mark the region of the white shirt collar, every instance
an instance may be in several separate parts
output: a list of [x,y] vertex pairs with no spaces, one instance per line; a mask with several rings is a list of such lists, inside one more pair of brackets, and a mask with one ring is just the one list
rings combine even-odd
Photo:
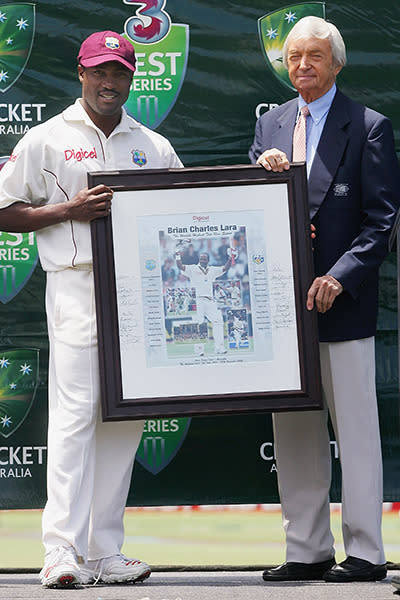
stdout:
[[[82,105],[80,97],[75,102],[75,103],[69,106],[63,113],[65,120],[70,121],[80,121],[93,128],[98,129],[89,116]],[[112,133],[124,132],[128,132],[141,126],[141,124],[128,115],[124,107],[120,110],[122,111],[121,120]]]

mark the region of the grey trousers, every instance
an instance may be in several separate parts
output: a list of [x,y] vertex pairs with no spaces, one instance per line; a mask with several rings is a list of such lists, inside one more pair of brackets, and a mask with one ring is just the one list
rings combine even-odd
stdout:
[[381,531],[382,507],[382,459],[375,382],[375,362],[374,337],[364,339],[333,343],[320,343],[320,349],[324,410],[309,412],[277,413],[273,415],[274,434],[275,438],[279,489],[286,535],[286,560],[309,563],[324,561],[334,555],[334,541],[330,527],[329,491],[331,479],[331,454],[327,424],[328,409],[332,421],[339,450],[342,473],[342,530],[346,556],[355,556],[379,565],[385,562]]

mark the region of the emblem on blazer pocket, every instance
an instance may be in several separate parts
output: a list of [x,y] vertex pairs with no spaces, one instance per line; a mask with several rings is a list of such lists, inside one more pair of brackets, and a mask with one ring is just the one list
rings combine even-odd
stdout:
[[344,197],[348,196],[348,193],[350,188],[349,184],[345,183],[336,183],[333,188],[334,196],[339,197]]

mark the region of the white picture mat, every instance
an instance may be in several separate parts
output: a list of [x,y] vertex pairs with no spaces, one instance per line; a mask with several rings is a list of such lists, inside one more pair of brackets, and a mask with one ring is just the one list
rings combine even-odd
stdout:
[[[287,184],[270,184],[199,187],[175,189],[115,192],[112,207],[112,219],[121,357],[123,399],[213,395],[260,392],[275,392],[301,389],[297,327],[296,322],[288,194]],[[165,366],[150,366],[147,342],[153,326],[155,336],[162,335],[159,322],[144,305],[143,298],[144,264],[152,264],[151,276],[155,282],[161,268],[157,246],[160,227],[169,222],[179,227],[179,223],[186,223],[189,215],[208,215],[212,224],[214,215],[226,214],[231,224],[233,212],[237,214],[237,224],[243,223],[246,213],[256,211],[265,216],[258,224],[263,237],[264,267],[267,280],[271,335],[273,351],[272,359],[239,362],[228,355],[214,357],[205,361],[200,358],[184,364],[166,361]],[[154,235],[146,236],[148,248],[141,242],[137,224],[144,219],[150,223],[154,222]],[[154,286],[155,303],[158,289]],[[161,275],[159,293],[161,303]],[[253,254],[249,249],[249,262]],[[251,232],[248,240],[251,247]]]

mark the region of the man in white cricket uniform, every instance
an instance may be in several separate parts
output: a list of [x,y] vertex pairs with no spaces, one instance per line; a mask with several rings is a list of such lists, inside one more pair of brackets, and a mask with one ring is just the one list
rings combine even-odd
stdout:
[[241,319],[236,316],[234,316],[233,323],[233,331],[235,342],[236,348],[240,348],[240,343],[242,340],[242,335],[244,332],[244,323]]
[[182,163],[167,140],[129,117],[122,107],[128,97],[135,66],[133,45],[114,31],[92,33],[83,43],[78,56],[78,73],[82,88],[82,97],[60,114],[29,131],[17,145],[0,175],[0,230],[19,232],[37,231],[37,240],[42,267],[47,273],[46,305],[50,350],[49,369],[48,498],[43,517],[43,541],[46,552],[45,563],[40,576],[43,585],[50,587],[65,587],[98,579],[106,583],[142,581],[151,574],[149,566],[137,559],[128,559],[120,553],[124,535],[123,518],[135,454],[142,435],[143,422],[102,423],[100,412],[99,372],[90,229],[90,221],[109,214],[113,191],[102,184],[87,190],[87,171],[181,167]]
[[224,306],[228,303],[227,302],[228,297],[226,292],[225,291],[220,285],[216,284],[214,294],[214,296],[218,304]]
[[232,285],[231,293],[232,305],[235,306],[239,306],[240,304],[241,297],[240,286],[239,282],[233,282]]
[[167,312],[173,312],[174,310],[174,299],[171,294],[168,295],[167,304]]
[[209,255],[205,252],[201,253],[199,257],[199,263],[195,265],[183,265],[181,258],[181,254],[176,252],[177,267],[190,279],[191,283],[196,289],[197,319],[198,323],[202,323],[206,317],[212,323],[215,348],[215,354],[225,354],[226,350],[224,346],[224,327],[222,314],[213,298],[213,281],[223,275],[229,268],[231,264],[231,255],[225,265],[221,266],[209,266]]

